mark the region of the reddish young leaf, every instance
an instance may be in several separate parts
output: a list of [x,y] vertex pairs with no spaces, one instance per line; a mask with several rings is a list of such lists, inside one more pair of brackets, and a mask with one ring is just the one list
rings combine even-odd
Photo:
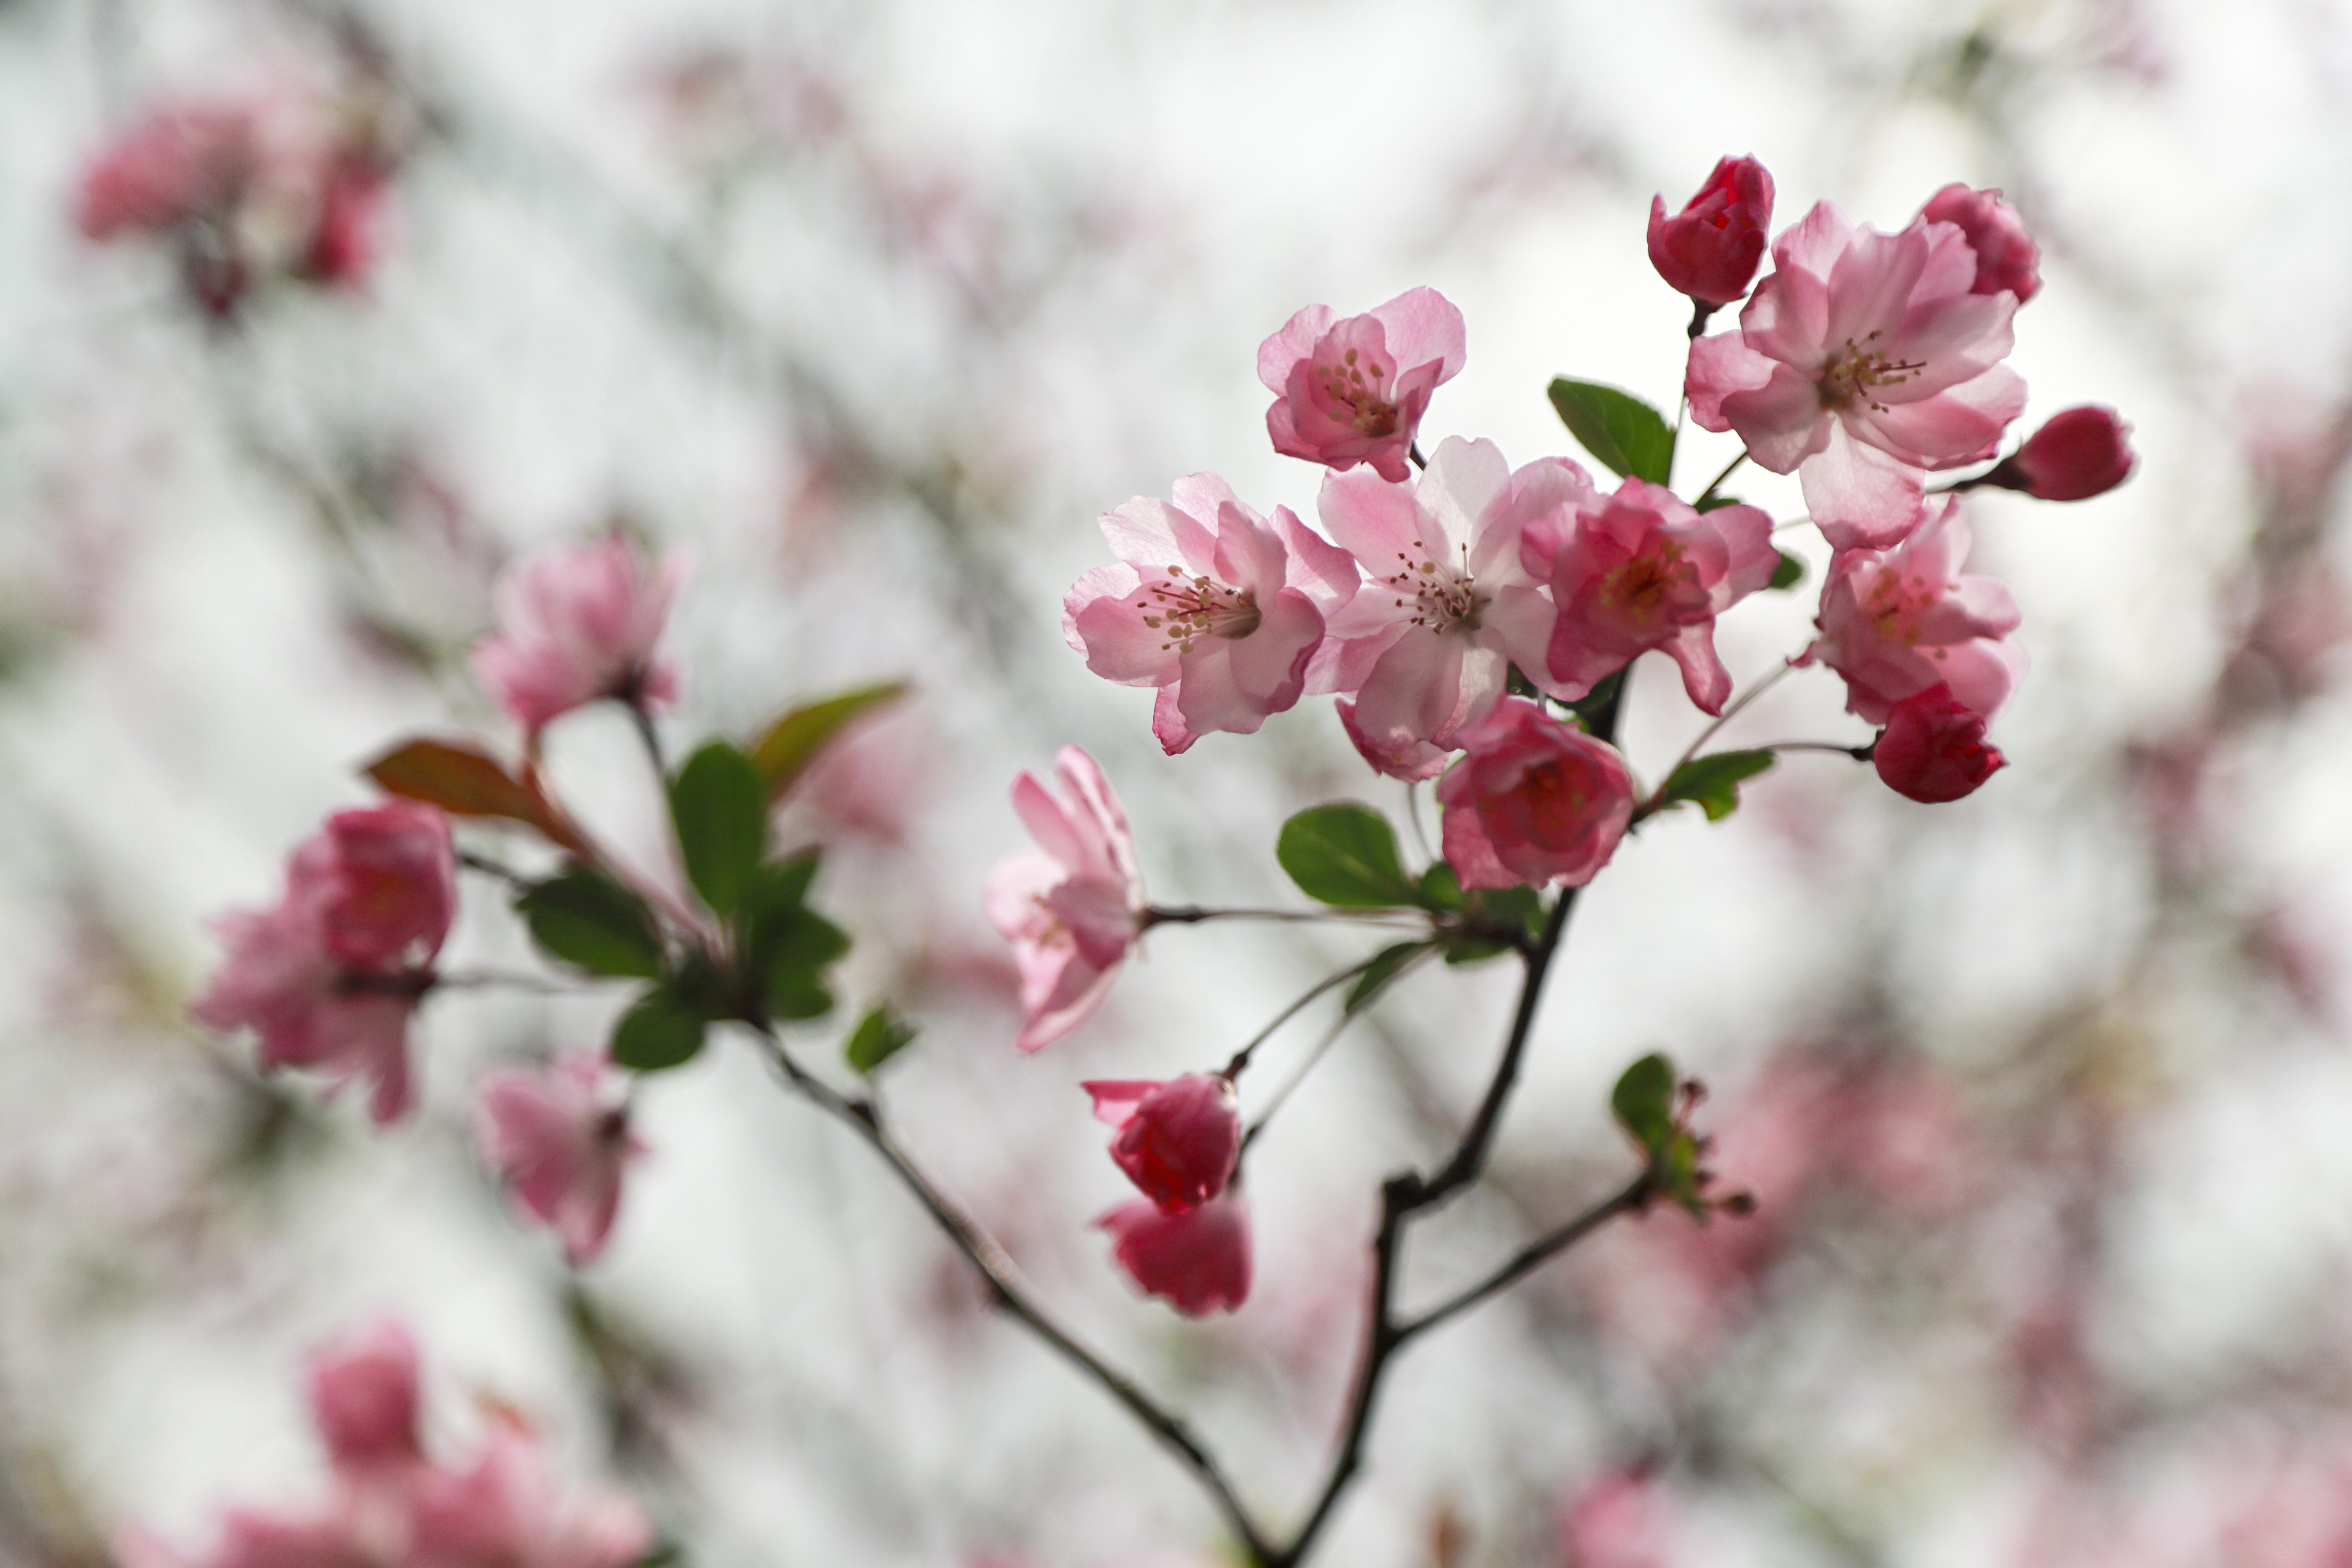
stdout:
[[511,819],[534,828],[556,844],[587,858],[593,853],[565,816],[528,777],[518,779],[487,753],[463,742],[415,740],[398,745],[361,770],[388,793],[437,807],[452,816]]

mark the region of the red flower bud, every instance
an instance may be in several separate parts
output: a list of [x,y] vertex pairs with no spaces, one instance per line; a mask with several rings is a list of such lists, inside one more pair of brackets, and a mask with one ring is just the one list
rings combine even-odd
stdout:
[[1093,1080],[1082,1085],[1094,1097],[1096,1117],[1118,1130],[1110,1148],[1113,1159],[1142,1192],[1165,1210],[1204,1205],[1223,1191],[1237,1164],[1241,1140],[1240,1121],[1232,1086],[1224,1078],[1192,1073],[1166,1082],[1141,1080]]
[[2119,485],[2133,470],[2137,459],[2126,441],[2128,428],[2111,409],[2087,405],[2066,410],[2050,418],[2001,468],[2017,480],[2012,486],[2044,500],[2073,501],[2097,496]]
[[1922,803],[1941,804],[1969,795],[2006,763],[2000,752],[1984,742],[1986,718],[1955,700],[1948,687],[1938,683],[1893,706],[1872,756],[1881,779],[1899,794]]
[[1690,298],[1716,307],[1730,304],[1745,295],[1764,254],[1774,195],[1772,177],[1756,159],[1743,156],[1720,160],[1706,184],[1676,217],[1667,218],[1662,195],[1654,196],[1648,229],[1648,250],[1654,268],[1669,285]]

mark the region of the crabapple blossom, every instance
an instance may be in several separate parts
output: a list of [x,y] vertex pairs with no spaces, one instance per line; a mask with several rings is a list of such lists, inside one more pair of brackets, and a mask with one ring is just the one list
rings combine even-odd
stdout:
[[510,1414],[494,1418],[488,1446],[470,1468],[428,1470],[419,1476],[408,1493],[408,1548],[403,1568],[624,1568],[644,1555],[653,1542],[649,1522],[635,1503],[613,1494],[568,1495],[549,1477],[536,1434]]
[[1055,763],[1067,801],[1056,799],[1033,774],[1024,771],[1012,788],[1013,804],[1039,849],[1009,857],[991,875],[984,894],[987,915],[1014,949],[1024,1021],[1016,1044],[1033,1053],[1071,1031],[1100,1005],[1141,927],[1145,900],[1129,827],[1118,802],[1093,759],[1076,746],[1065,746]]
[[387,1320],[348,1333],[312,1352],[307,1371],[308,1396],[313,1422],[339,1474],[362,1477],[419,1458],[421,1453],[417,1434],[419,1394],[418,1356],[414,1338],[401,1322]]
[[373,1080],[371,1113],[379,1123],[397,1117],[408,1104],[407,1022],[420,997],[435,982],[431,967],[455,912],[455,863],[446,820],[436,811],[404,800],[336,814],[292,856],[279,904],[268,910],[224,914],[215,926],[229,951],[206,990],[189,1008],[197,1019],[223,1031],[249,1026],[258,1036],[263,1068],[319,1067],[339,1080],[360,1075]]
[[1408,454],[1433,389],[1459,373],[1465,359],[1465,324],[1459,310],[1433,289],[1415,288],[1362,314],[1336,321],[1330,308],[1318,304],[1301,310],[1259,347],[1257,363],[1259,379],[1277,397],[1267,412],[1267,429],[1276,451],[1344,470],[1363,462],[1392,483],[1406,479]]
[[1659,1481],[1643,1467],[1608,1469],[1578,1489],[1561,1507],[1558,1523],[1561,1547],[1560,1568],[1672,1568],[1678,1561]]
[[573,1267],[590,1262],[602,1251],[616,1216],[626,1165],[645,1150],[630,1131],[625,1080],[594,1053],[582,1050],[541,1067],[498,1069],[483,1075],[475,1090],[475,1135],[483,1162],[499,1173],[518,1205],[555,1232]]
[[1835,547],[1883,548],[1898,541],[1916,521],[1927,470],[1984,459],[2024,405],[2025,384],[2000,362],[2011,349],[2015,294],[1974,292],[1978,258],[1958,227],[1921,217],[1895,235],[1853,226],[1825,201],[1778,237],[1773,247],[1776,267],[1743,308],[1738,331],[1698,339],[1691,346],[1686,385],[1693,417],[1707,430],[1737,430],[1753,460],[1777,473],[1797,472],[1811,515]]
[[1845,679],[1849,710],[1869,722],[1885,724],[1897,703],[1941,684],[1959,706],[1989,719],[2003,705],[2024,667],[2023,651],[2006,640],[2021,618],[2009,588],[1990,577],[1957,574],[1970,542],[1957,495],[1926,502],[1921,525],[1892,551],[1846,550],[1832,559],[1816,623],[1822,634],[1809,652]]
[[1661,648],[1675,660],[1691,700],[1707,713],[1719,713],[1732,684],[1712,642],[1715,618],[1737,600],[1769,584],[1779,563],[1767,512],[1739,504],[1701,514],[1660,486],[1628,478],[1613,495],[1528,523],[1522,536],[1523,560],[1530,571],[1548,581],[1558,614],[1548,652],[1548,670],[1563,696],[1576,699],[1643,651]]
[[1230,1186],[1214,1199],[1194,1206],[1170,1210],[1148,1199],[1137,1199],[1108,1211],[1095,1223],[1114,1236],[1116,1261],[1145,1292],[1166,1300],[1182,1315],[1195,1317],[1235,1310],[1247,1299],[1252,1279],[1251,1226],[1241,1189]]
[[2015,452],[1976,482],[2021,490],[2042,500],[2069,501],[2089,499],[2119,486],[2132,473],[2137,458],[2127,441],[2129,427],[2110,409],[2093,405],[2063,410],[2045,422]]
[[1769,174],[1754,157],[1722,157],[1700,190],[1674,218],[1667,217],[1663,195],[1654,195],[1647,232],[1648,255],[1659,275],[1675,289],[1711,308],[1731,304],[1746,293],[1765,251],[1775,188]]
[[1977,269],[1971,290],[1979,294],[2011,291],[2021,306],[2032,299],[2040,288],[2038,247],[2015,211],[2004,201],[1999,189],[1973,189],[1958,182],[1941,188],[1925,203],[1918,216],[1927,221],[1950,223],[1960,228],[1976,258]]
[[100,151],[85,168],[75,198],[75,225],[88,239],[105,241],[133,233],[162,234],[203,217],[226,213],[258,169],[259,155],[254,113],[248,106],[233,102],[194,102],[163,107],[131,123]]
[[1211,1201],[1225,1189],[1238,1163],[1242,1132],[1232,1081],[1219,1075],[1188,1074],[1171,1080],[1090,1080],[1081,1085],[1093,1097],[1095,1116],[1118,1131],[1111,1145],[1112,1157],[1136,1185],[1163,1209],[1190,1207]]
[[1630,822],[1633,803],[1630,774],[1615,749],[1522,698],[1507,698],[1459,737],[1467,752],[1437,785],[1445,858],[1465,888],[1498,889],[1524,884],[1582,886],[1607,864]]
[[1900,795],[1922,803],[1937,804],[1957,800],[1971,794],[2006,763],[1999,750],[1985,744],[1986,718],[1954,700],[1948,686],[1938,683],[1895,704],[1871,754],[1879,777]]
[[1318,511],[1327,530],[1362,565],[1367,582],[1328,624],[1329,689],[1354,696],[1341,715],[1368,762],[1396,777],[1424,778],[1433,774],[1432,748],[1452,749],[1458,731],[1487,712],[1503,694],[1513,664],[1542,687],[1554,687],[1545,671],[1556,611],[1544,585],[1524,563],[1520,537],[1528,522],[1591,501],[1596,492],[1583,469],[1564,458],[1543,458],[1514,471],[1495,443],[1449,437],[1440,444],[1415,486],[1390,484],[1370,474],[1334,474],[1323,485]]
[[1203,731],[1255,732],[1268,715],[1294,706],[1305,688],[1310,659],[1323,644],[1326,617],[1356,593],[1358,574],[1353,558],[1307,530],[1287,508],[1277,507],[1271,522],[1242,504],[1223,479],[1198,473],[1175,481],[1172,504],[1139,497],[1100,518],[1100,526],[1121,563],[1087,572],[1070,590],[1065,600],[1065,637],[1095,673],[1119,683],[1158,687],[1153,731],[1170,754],[1184,752]]
[[476,673],[503,709],[533,739],[553,719],[599,699],[613,698],[635,705],[674,700],[678,687],[675,667],[655,652],[686,567],[677,552],[650,566],[634,543],[616,532],[590,543],[548,549],[504,570],[495,589],[498,631],[476,643],[469,656]]

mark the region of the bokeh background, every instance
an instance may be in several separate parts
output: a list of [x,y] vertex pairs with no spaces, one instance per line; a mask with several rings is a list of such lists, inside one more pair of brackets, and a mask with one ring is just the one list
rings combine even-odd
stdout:
[[[1763,158],[1789,222],[1820,197],[1890,229],[1948,180],[2003,187],[2042,243],[2044,290],[2018,319],[2031,422],[2084,400],[2124,410],[2143,458],[2126,488],[2080,506],[1972,499],[1979,565],[2014,584],[2034,669],[1994,731],[2013,766],[1959,805],[1917,807],[1833,756],[1787,760],[1720,826],[1676,814],[1629,842],[1582,910],[1489,1186],[1419,1234],[1406,1294],[1423,1301],[1623,1180],[1632,1163],[1602,1109],[1616,1070],[1654,1048],[1706,1079],[1719,1170],[1763,1203],[1746,1224],[1629,1223],[1412,1354],[1325,1559],[1368,1568],[1802,1564],[2339,1568],[2352,1551],[2352,1070],[2343,986],[2352,891],[2341,476],[2352,442],[2352,8],[2335,0],[5,0],[0,58],[0,1560],[92,1565],[127,1521],[198,1550],[226,1500],[300,1500],[325,1484],[298,1391],[304,1348],[359,1321],[401,1315],[426,1347],[434,1442],[462,1448],[494,1401],[524,1413],[578,1477],[636,1495],[694,1564],[1206,1565],[1222,1549],[1207,1504],[1109,1403],[1003,1322],[873,1160],[729,1048],[645,1087],[640,1165],[607,1259],[580,1276],[505,1213],[466,1137],[467,1085],[490,1061],[597,1041],[616,999],[446,994],[422,1017],[423,1110],[389,1133],[185,1021],[217,910],[269,901],[287,847],[367,790],[353,768],[404,732],[505,731],[463,663],[504,561],[618,524],[696,559],[673,635],[690,688],[668,728],[680,742],[864,679],[905,676],[918,695],[845,745],[779,826],[830,850],[820,896],[856,934],[849,1000],[895,999],[925,1027],[887,1085],[912,1145],[1077,1328],[1199,1419],[1264,1513],[1287,1519],[1323,1465],[1353,1347],[1379,1176],[1448,1146],[1499,1041],[1511,967],[1420,973],[1346,1037],[1252,1157],[1259,1288],[1234,1318],[1191,1325],[1127,1290],[1088,1221],[1126,1194],[1076,1082],[1209,1068],[1286,1000],[1374,940],[1323,928],[1163,929],[1092,1025],[1034,1060],[1015,1053],[1008,960],[977,908],[987,867],[1022,842],[1004,786],[1076,742],[1122,791],[1162,901],[1285,902],[1270,846],[1290,811],[1343,795],[1404,808],[1349,752],[1325,701],[1165,759],[1148,735],[1149,694],[1099,684],[1060,640],[1060,592],[1103,556],[1093,517],[1198,469],[1309,514],[1318,473],[1267,448],[1255,346],[1310,300],[1350,310],[1430,283],[1466,311],[1471,354],[1427,430],[1493,437],[1515,463],[1572,448],[1541,395],[1555,373],[1612,382],[1672,405],[1685,311],[1643,258],[1651,193],[1679,205],[1724,152]],[[294,105],[382,179],[382,223],[339,277],[261,268],[229,304],[169,238],[80,233],[77,190],[99,152],[158,109],[226,100]],[[653,795],[624,719],[605,711],[557,727],[554,776],[607,833],[657,867]],[[1864,740],[1821,672],[1783,682],[1728,738]],[[1721,641],[1743,684],[1803,642],[1811,584],[1741,606]],[[1654,771],[1698,728],[1666,668],[1636,679],[1628,748]],[[460,961],[528,964],[495,886],[468,883]],[[1743,497],[1795,515],[1794,484],[1754,475]],[[1314,1043],[1312,1021],[1271,1047],[1284,1072]],[[1686,483],[1737,448],[1696,438]]]

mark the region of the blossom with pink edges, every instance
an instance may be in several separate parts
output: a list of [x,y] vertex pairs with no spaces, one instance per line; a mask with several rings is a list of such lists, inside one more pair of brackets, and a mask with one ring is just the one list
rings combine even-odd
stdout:
[[601,1254],[616,1217],[626,1165],[645,1151],[629,1128],[626,1079],[596,1054],[581,1050],[540,1067],[499,1068],[484,1074],[475,1089],[474,1126],[477,1146],[484,1162],[501,1177],[518,1207],[554,1231],[575,1268]]
[[1526,884],[1582,886],[1608,863],[1630,823],[1633,802],[1630,774],[1616,750],[1523,698],[1509,698],[1460,736],[1467,753],[1437,785],[1444,855],[1465,889],[1500,889]]
[[1685,382],[1694,419],[1707,430],[1736,430],[1754,461],[1777,473],[1797,472],[1811,518],[1837,548],[1883,548],[1900,540],[1916,521],[1927,470],[1987,459],[2025,401],[2024,383],[2000,362],[2011,349],[2015,295],[1976,293],[1977,256],[1958,226],[1920,218],[1894,236],[1851,225],[1825,201],[1773,244],[1776,269],[1757,287],[1735,331],[1694,342]]
[[1938,190],[1923,206],[1918,216],[1926,221],[1949,223],[1960,228],[1976,258],[1977,269],[1971,290],[1979,294],[2012,293],[2020,306],[2032,299],[2040,288],[2038,247],[2014,209],[2006,203],[1998,188],[1975,189],[1956,182]]
[[2099,405],[2081,405],[2053,416],[2010,457],[1978,482],[2021,490],[2045,501],[2072,501],[2093,498],[2120,485],[2133,472],[2137,458],[2127,441],[2129,428],[2113,410]]
[[1871,754],[1879,777],[1900,795],[1926,804],[1948,803],[1969,795],[2006,763],[1999,749],[1985,744],[1986,718],[1954,700],[1948,687],[1940,683],[1895,704]]
[[1269,714],[1290,709],[1305,690],[1311,659],[1323,644],[1326,618],[1356,593],[1358,574],[1353,558],[1307,530],[1287,508],[1276,507],[1271,522],[1240,502],[1224,480],[1198,473],[1175,482],[1172,503],[1138,497],[1098,521],[1120,563],[1090,570],[1069,590],[1065,602],[1065,637],[1095,673],[1120,684],[1159,687],[1153,728],[1167,752],[1181,752],[1205,731],[1254,733]]
[[535,740],[548,722],[582,706],[607,697],[635,704],[672,701],[678,689],[675,666],[655,654],[686,565],[674,551],[651,566],[634,543],[617,532],[590,543],[548,549],[507,568],[499,576],[494,597],[498,630],[475,644],[470,656],[474,670],[504,710]]
[[189,1012],[215,1029],[254,1029],[263,1068],[316,1067],[338,1081],[362,1076],[373,1081],[371,1113],[379,1123],[399,1116],[410,1101],[405,1028],[417,1002],[433,983],[432,965],[455,912],[455,862],[446,819],[428,807],[394,800],[379,806],[337,813],[291,857],[281,901],[269,910],[226,913],[215,925],[228,950],[222,965]]
[[1701,514],[1661,486],[1629,478],[1613,495],[1529,522],[1522,535],[1523,559],[1528,569],[1548,582],[1558,614],[1548,652],[1548,669],[1562,696],[1576,699],[1643,652],[1661,648],[1676,661],[1691,700],[1707,713],[1719,713],[1732,683],[1713,646],[1714,619],[1737,600],[1769,584],[1779,563],[1767,512],[1739,504]]
[[1722,157],[1701,189],[1675,217],[1667,217],[1663,195],[1654,195],[1647,232],[1648,255],[1659,275],[1676,290],[1712,308],[1731,304],[1746,293],[1765,252],[1775,189],[1769,174],[1754,157]]
[[1549,690],[1555,685],[1545,673],[1556,612],[1548,589],[1523,562],[1522,531],[1538,519],[1590,503],[1596,494],[1585,470],[1564,458],[1543,458],[1514,471],[1494,443],[1449,437],[1440,444],[1415,486],[1387,483],[1370,474],[1335,474],[1325,480],[1318,510],[1328,531],[1362,567],[1365,584],[1329,621],[1328,689],[1354,697],[1341,710],[1349,733],[1373,767],[1410,780],[1435,776],[1460,731],[1486,713],[1503,694],[1512,664]]
[[989,918],[1014,949],[1024,1022],[1016,1042],[1022,1050],[1034,1052],[1067,1034],[1099,1006],[1141,927],[1145,900],[1131,837],[1121,807],[1093,758],[1075,746],[1063,747],[1055,766],[1067,801],[1058,799],[1025,770],[1012,787],[1013,805],[1039,847],[1004,859],[991,875],[983,896]]
[[2024,652],[2007,639],[2021,619],[2008,587],[1989,576],[1958,574],[1970,542],[1957,496],[1947,496],[1926,503],[1923,522],[1904,543],[1890,551],[1843,551],[1831,562],[1816,623],[1822,634],[1809,652],[1845,679],[1849,710],[1871,723],[1886,723],[1896,704],[1940,684],[1955,702],[1989,719],[2004,704],[2024,668]]
[[1095,1116],[1118,1131],[1111,1146],[1112,1158],[1140,1190],[1165,1210],[1190,1207],[1209,1202],[1223,1192],[1238,1163],[1243,1131],[1232,1081],[1221,1076],[1188,1074],[1171,1080],[1090,1080],[1081,1085],[1093,1098]]
[[1330,308],[1316,304],[1301,310],[1259,347],[1257,363],[1260,381],[1277,396],[1266,414],[1269,434],[1276,451],[1343,470],[1365,463],[1391,483],[1406,479],[1409,451],[1434,388],[1458,374],[1465,360],[1465,330],[1461,311],[1434,289],[1415,288],[1362,314],[1337,321]]
[[1236,1310],[1247,1298],[1252,1281],[1252,1240],[1248,1212],[1240,1189],[1231,1186],[1214,1199],[1194,1206],[1171,1210],[1142,1198],[1111,1209],[1095,1223],[1114,1236],[1117,1262],[1145,1292],[1169,1301],[1181,1314],[1193,1317]]
[[404,1324],[388,1319],[353,1331],[315,1350],[309,1359],[306,1379],[311,1417],[338,1474],[368,1478],[418,1459],[419,1365],[415,1341]]

